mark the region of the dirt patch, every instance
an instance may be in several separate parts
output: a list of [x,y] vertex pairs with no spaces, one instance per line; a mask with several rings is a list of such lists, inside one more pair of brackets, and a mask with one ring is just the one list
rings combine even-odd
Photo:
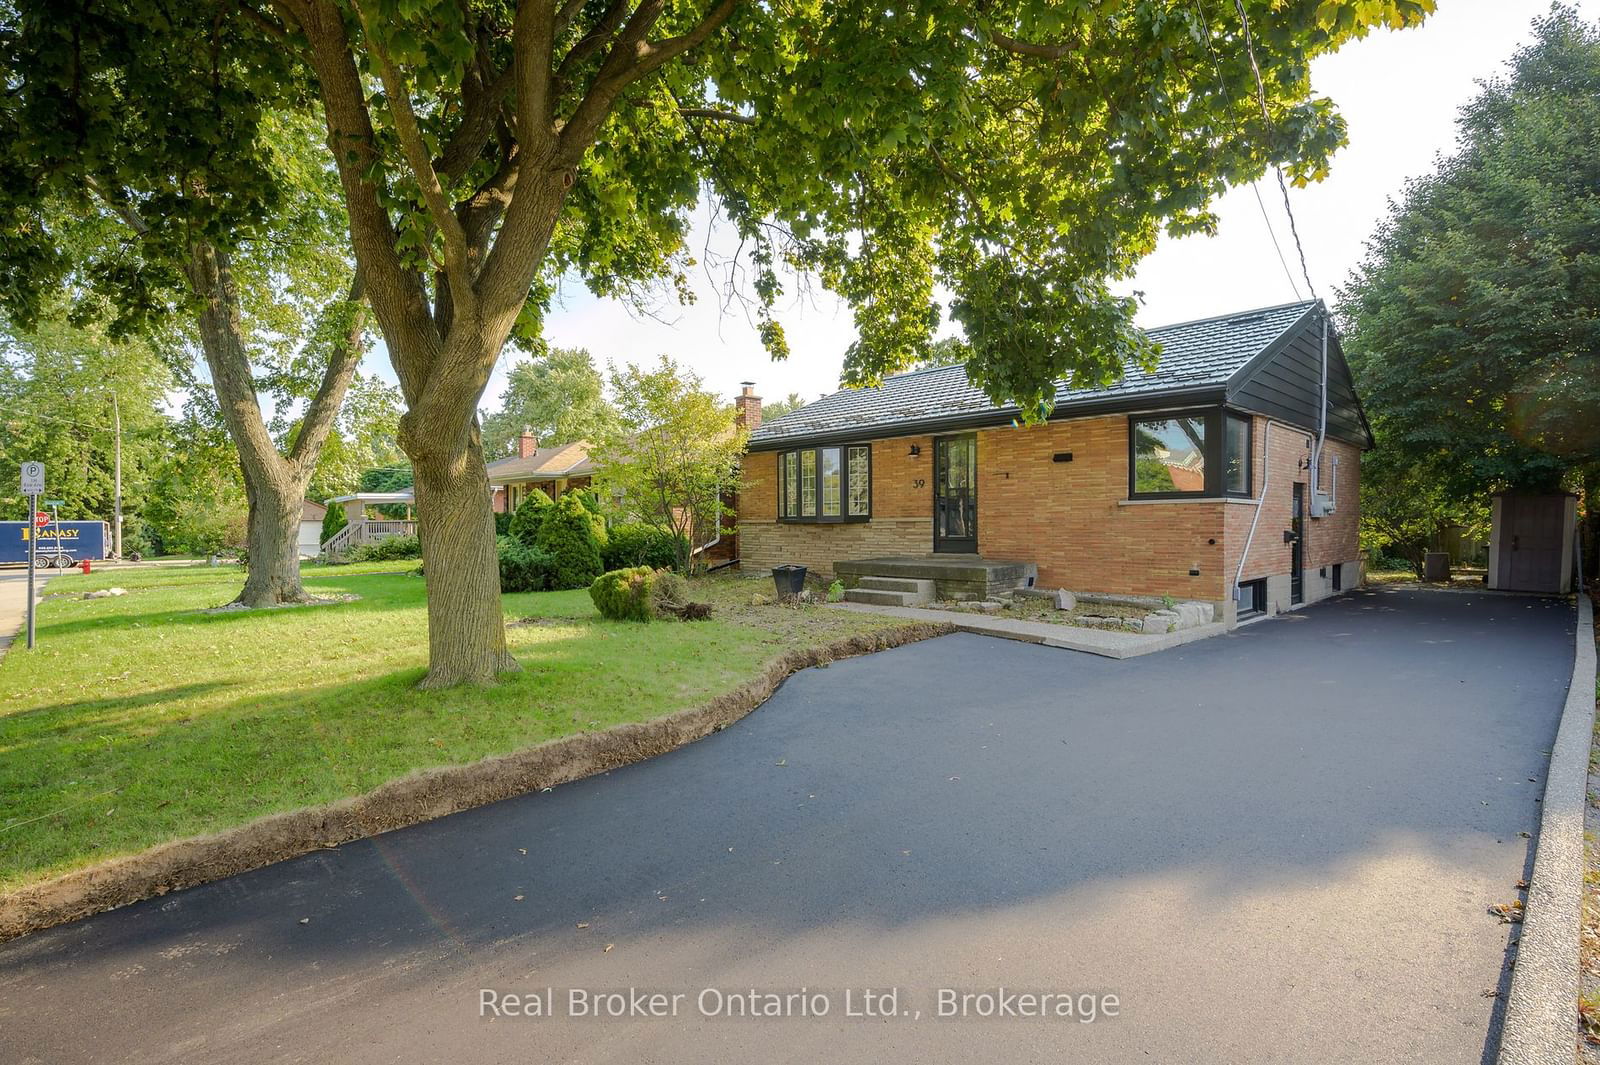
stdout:
[[0,942],[127,904],[245,872],[289,858],[600,773],[662,754],[726,728],[762,704],[785,678],[802,669],[948,634],[953,625],[914,624],[846,637],[824,646],[785,653],[746,684],[702,705],[649,721],[564,737],[528,749],[467,764],[420,771],[389,782],[364,795],[321,806],[271,815],[220,834],[175,841],[0,895]]
[[359,600],[361,596],[354,594],[340,594],[338,595],[312,597],[302,601],[272,604],[264,607],[255,607],[236,602],[202,610],[197,612],[208,615],[244,612],[262,610],[273,610],[332,605]]

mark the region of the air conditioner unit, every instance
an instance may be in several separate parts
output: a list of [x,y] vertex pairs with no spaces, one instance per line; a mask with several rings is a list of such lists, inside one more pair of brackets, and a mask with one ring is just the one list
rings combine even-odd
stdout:
[[1311,505],[1311,517],[1316,518],[1321,518],[1336,512],[1336,505],[1334,499],[1329,493],[1318,491],[1312,494]]

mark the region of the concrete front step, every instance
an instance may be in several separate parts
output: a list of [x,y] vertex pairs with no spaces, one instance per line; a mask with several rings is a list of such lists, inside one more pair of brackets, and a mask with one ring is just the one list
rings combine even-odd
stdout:
[[859,587],[844,591],[844,601],[867,605],[901,607],[914,607],[928,601],[914,592],[883,590]]
[[877,576],[864,576],[858,581],[857,588],[878,591],[887,591],[907,593],[918,597],[923,601],[930,601],[934,598],[935,582],[929,579],[923,579]]

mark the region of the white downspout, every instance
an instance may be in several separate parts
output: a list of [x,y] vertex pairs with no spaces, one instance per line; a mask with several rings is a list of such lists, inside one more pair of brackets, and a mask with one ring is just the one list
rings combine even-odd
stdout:
[[[1265,422],[1262,457],[1263,473],[1261,495],[1253,501],[1255,510],[1252,520],[1236,571],[1234,586],[1236,601],[1242,575],[1259,521],[1263,505],[1267,496],[1270,483],[1270,440],[1271,430],[1277,423],[1269,419]],[[1291,432],[1290,427],[1281,426]]]
[[1316,509],[1316,501],[1320,486],[1320,464],[1325,442],[1328,404],[1328,363],[1329,317],[1325,305],[1320,307],[1322,322],[1320,384],[1320,395],[1318,429],[1315,447],[1313,451],[1309,478],[1312,509]]

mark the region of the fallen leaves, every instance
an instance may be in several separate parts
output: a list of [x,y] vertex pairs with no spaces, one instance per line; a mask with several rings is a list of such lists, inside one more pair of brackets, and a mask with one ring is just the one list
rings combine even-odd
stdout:
[[1524,916],[1524,902],[1520,899],[1509,901],[1492,905],[1488,908],[1488,912],[1500,918],[1501,923],[1521,923]]

